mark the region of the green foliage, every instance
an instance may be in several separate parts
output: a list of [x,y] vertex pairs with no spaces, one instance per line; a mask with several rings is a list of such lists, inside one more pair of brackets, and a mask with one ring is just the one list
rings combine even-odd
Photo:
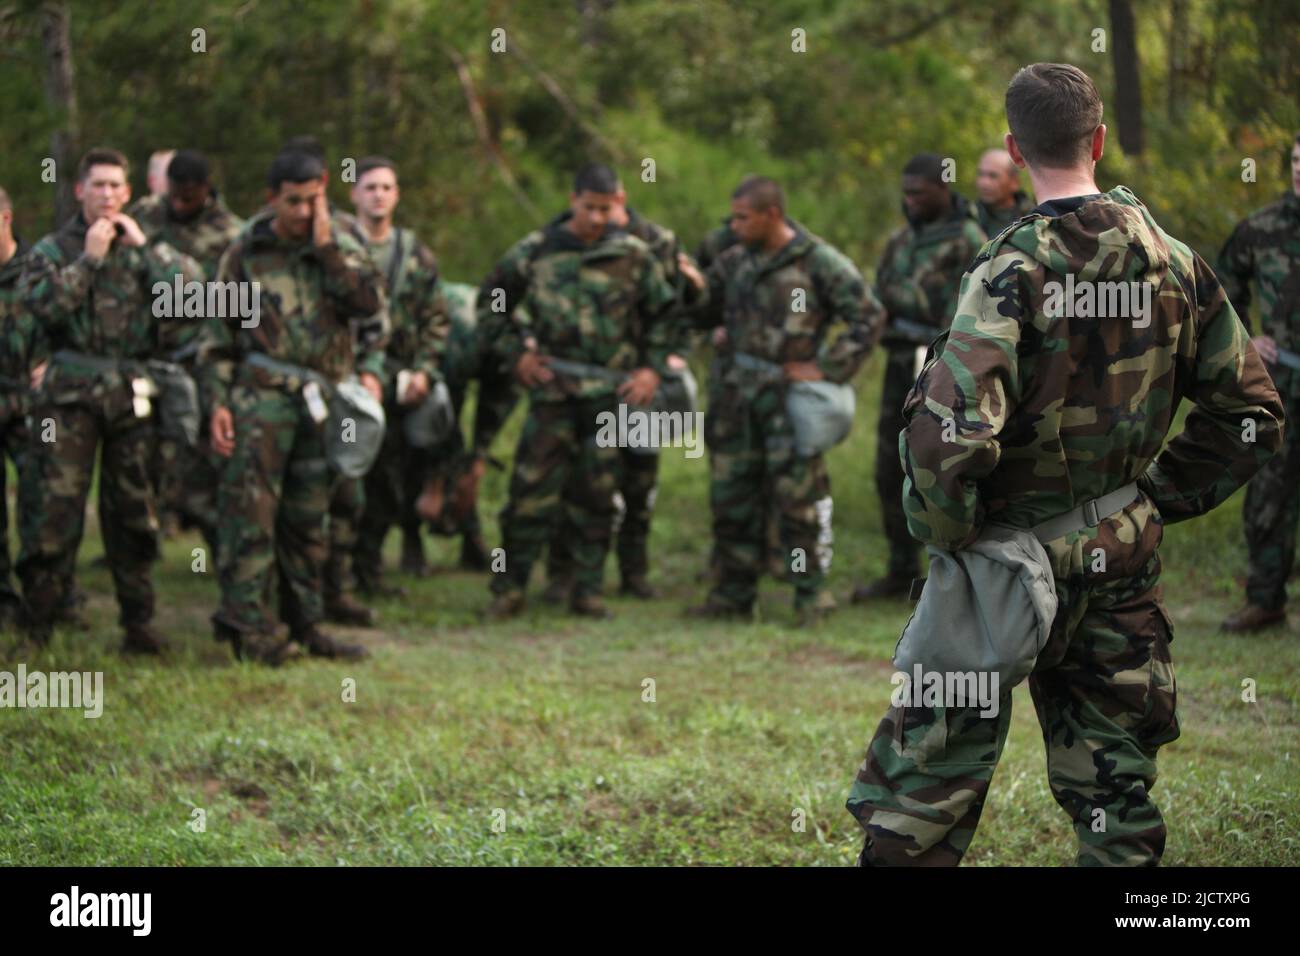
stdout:
[[[977,154],[1002,138],[1002,91],[1015,68],[1037,59],[1068,60],[1090,71],[1108,100],[1114,95],[1110,54],[1092,52],[1092,30],[1109,27],[1105,3],[1002,1],[977,5],[901,0],[790,0],[761,4],[714,0],[627,0],[582,6],[563,0],[469,4],[409,0],[235,5],[206,0],[159,4],[129,1],[70,4],[82,145],[111,142],[133,157],[136,191],[144,189],[144,160],[155,149],[186,144],[208,151],[233,208],[246,213],[261,205],[268,159],[288,136],[310,131],[320,137],[336,170],[344,158],[386,153],[402,164],[403,219],[419,228],[454,278],[475,282],[508,245],[563,203],[573,168],[592,157],[616,161],[637,205],[666,221],[691,246],[727,207],[729,190],[744,172],[763,171],[781,177],[794,215],[853,255],[868,273],[898,217],[898,170],[913,153],[928,149],[957,159],[958,189],[973,194]],[[1300,27],[1283,0],[1137,0],[1148,148],[1142,158],[1122,157],[1113,132],[1099,176],[1105,186],[1123,180],[1151,203],[1167,229],[1212,255],[1236,219],[1275,198],[1285,184],[1276,160],[1300,124],[1300,79],[1293,63]],[[38,174],[62,118],[44,99],[38,4],[25,2],[0,24],[0,96],[5,104],[0,181],[15,198],[19,229],[31,238],[50,228],[51,188]],[[529,210],[505,185],[472,123],[452,55],[463,57],[483,108],[489,139],[533,206]],[[641,160],[650,156],[660,168],[655,184],[640,183]],[[1257,159],[1259,183],[1241,183],[1241,160]],[[508,53],[489,50],[493,29],[504,28]],[[207,53],[192,52],[192,30],[206,30]],[[347,206],[346,183],[331,183],[333,201]],[[793,30],[803,30],[808,52],[792,52]],[[1179,3],[1185,12],[1176,37],[1172,11]]]

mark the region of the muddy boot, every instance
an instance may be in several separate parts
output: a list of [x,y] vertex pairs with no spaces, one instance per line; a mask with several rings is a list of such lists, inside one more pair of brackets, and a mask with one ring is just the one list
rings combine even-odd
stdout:
[[133,654],[157,656],[169,650],[170,645],[166,638],[153,628],[149,622],[141,622],[125,626],[125,637],[122,649],[123,654]]
[[344,593],[328,596],[325,601],[325,614],[327,619],[335,623],[358,627],[371,628],[377,625],[379,616],[376,611],[358,602],[351,594]]
[[570,574],[558,574],[549,579],[546,587],[541,596],[542,603],[550,605],[558,605],[570,600],[575,582],[574,577]]
[[511,619],[521,614],[526,607],[526,598],[523,592],[513,590],[496,594],[491,604],[484,610],[483,615],[487,621],[502,621]]
[[428,576],[430,570],[426,560],[422,540],[418,531],[408,531],[404,529],[403,534],[400,568],[403,573],[418,577]]
[[459,566],[464,570],[479,572],[489,571],[489,559],[486,544],[480,533],[465,533],[462,538]]
[[172,540],[179,536],[182,530],[182,522],[179,514],[173,511],[166,511],[160,517],[160,526],[158,534],[161,540]]
[[1286,609],[1267,610],[1251,602],[1226,618],[1219,627],[1222,631],[1230,633],[1251,633],[1277,626],[1286,621]]
[[690,619],[703,620],[728,620],[748,622],[753,620],[752,608],[743,608],[710,595],[703,604],[688,607],[683,612],[683,617]]
[[384,598],[388,599],[405,597],[409,594],[405,587],[387,582],[382,576],[358,575],[358,592],[364,596],[371,598]]
[[22,607],[19,612],[17,619],[18,629],[24,640],[38,647],[46,647],[51,641],[53,629],[53,622],[46,617],[34,614],[28,607]]
[[645,600],[657,599],[661,594],[648,581],[644,575],[634,575],[623,579],[619,595]]
[[911,590],[912,577],[889,574],[870,583],[856,587],[852,592],[851,603],[857,604],[879,599],[893,599],[907,596]]
[[344,642],[322,631],[314,625],[293,631],[293,640],[304,647],[311,656],[333,659],[358,660],[369,657],[370,653],[363,645]]
[[796,597],[795,616],[795,627],[802,629],[813,629],[823,624],[838,607],[833,595],[829,590],[822,589],[813,599],[802,603]]
[[569,610],[577,616],[600,620],[611,619],[615,616],[607,607],[600,595],[590,594],[574,598],[570,601]]
[[231,639],[237,658],[263,664],[272,667],[278,667],[289,661],[302,656],[302,647],[293,641],[282,638],[274,634],[236,631]]

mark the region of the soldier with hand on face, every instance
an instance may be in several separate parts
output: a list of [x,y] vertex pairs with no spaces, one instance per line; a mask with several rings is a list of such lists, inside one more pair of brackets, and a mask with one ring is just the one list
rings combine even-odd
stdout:
[[21,277],[22,300],[35,319],[36,332],[35,360],[49,362],[32,405],[31,421],[40,428],[32,436],[29,465],[23,469],[22,550],[18,561],[30,638],[46,643],[71,587],[71,574],[82,535],[85,505],[100,448],[100,523],[126,637],[125,651],[157,654],[167,642],[152,626],[155,605],[150,566],[158,558],[158,518],[150,471],[157,437],[154,397],[158,391],[144,364],[155,357],[170,334],[153,310],[155,284],[202,279],[200,266],[164,242],[150,243],[136,221],[122,211],[130,198],[127,160],[116,149],[91,149],[79,163],[75,191],[80,211],[33,248]]
[[[382,278],[355,239],[333,227],[326,200],[323,163],[311,153],[290,150],[277,155],[268,172],[268,207],[254,216],[220,261],[219,282],[260,284],[260,320],[210,318],[206,326],[201,379],[214,450],[226,460],[218,495],[221,604],[213,619],[217,639],[232,641],[237,654],[276,666],[304,648],[316,656],[356,658],[367,655],[364,647],[339,641],[319,628],[323,618],[322,573],[328,551],[326,519],[335,478],[326,448],[342,447],[335,432],[354,416],[340,417],[336,400],[342,381],[355,374],[375,403],[383,401],[384,341],[376,340],[357,354],[350,320],[373,316],[383,305]],[[279,615],[289,628],[287,637],[279,633],[270,609],[272,583],[279,585]]]

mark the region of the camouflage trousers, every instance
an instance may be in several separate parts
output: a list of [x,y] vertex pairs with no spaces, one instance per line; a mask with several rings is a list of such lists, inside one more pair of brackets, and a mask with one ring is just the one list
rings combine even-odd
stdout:
[[[30,436],[21,409],[5,410],[0,416],[0,604],[16,609],[20,604],[20,598],[14,584],[9,542],[8,462],[12,461],[17,475],[21,476]],[[21,514],[25,509],[20,499],[16,514]],[[6,398],[0,395],[0,408],[5,402]]]
[[326,521],[335,479],[327,463],[322,435],[299,394],[237,382],[231,393],[236,448],[224,467],[218,495],[218,509],[222,519],[218,532],[218,560],[222,598],[213,622],[247,633],[273,633],[277,621],[271,610],[271,588],[274,580],[279,587],[279,617],[294,631],[320,622],[323,618],[322,573],[328,552]]
[[[1096,539],[1076,541],[1064,554],[1052,553],[1060,604],[1051,635],[1028,681],[1046,747],[1048,780],[1054,798],[1071,819],[1078,841],[1078,865],[1155,865],[1163,853],[1167,829],[1150,793],[1157,776],[1156,758],[1159,747],[1177,739],[1176,684],[1170,653],[1173,629],[1158,586],[1160,525],[1144,497],[1118,521],[1105,522]],[[957,865],[971,844],[1011,722],[1011,688],[1003,688],[996,716],[981,717],[982,707],[891,706],[874,734],[846,805],[867,832],[864,860],[873,865]],[[1086,562],[1098,546],[1106,553],[1106,574],[1085,573]]]
[[875,471],[876,488],[880,499],[883,529],[889,548],[887,573],[890,577],[910,579],[918,574],[920,549],[908,530],[902,503],[904,476],[899,451],[899,434],[905,425],[901,413],[904,402],[915,381],[915,359],[914,348],[889,348],[878,420]]
[[120,388],[109,393],[97,408],[79,404],[37,405],[30,420],[36,433],[20,476],[20,499],[25,503],[20,521],[21,548],[17,568],[30,618],[35,627],[49,626],[68,597],[76,555],[83,535],[86,500],[94,477],[96,453],[100,451],[99,516],[107,563],[112,575],[122,625],[143,624],[153,617],[155,602],[150,567],[158,556],[158,518],[149,470],[155,454],[156,433],[153,420],[134,417],[129,391]]
[[622,460],[620,447],[598,447],[596,437],[600,412],[616,413],[617,399],[612,396],[530,403],[516,452],[510,484],[509,500],[500,517],[507,569],[492,576],[490,587],[495,594],[525,590],[532,567],[560,527],[562,513],[567,511],[574,520],[574,537],[570,545],[575,569],[574,598],[599,595],[603,588],[603,567],[617,510],[614,496],[621,482]]
[[170,442],[175,448],[175,475],[165,486],[164,494],[168,494],[167,506],[180,517],[182,524],[196,528],[215,557],[218,531],[217,495],[223,462],[209,450],[209,439],[205,431],[196,447]]
[[[1249,573],[1246,589],[1248,601],[1269,611],[1281,609],[1286,604],[1286,584],[1295,560],[1297,524],[1300,519],[1300,436],[1295,428],[1286,428],[1283,449],[1267,461],[1249,482],[1243,508],[1243,523],[1249,558]],[[1287,423],[1299,421],[1300,397],[1292,396],[1286,402]]]
[[415,504],[429,471],[428,456],[407,444],[402,424],[403,408],[391,405],[386,407],[388,426],[379,456],[364,480],[364,508],[357,532],[353,555],[357,576],[367,580],[378,580],[382,567],[382,547],[388,533],[395,524],[407,535],[419,535],[419,518],[415,511]]
[[[620,449],[622,477],[615,499],[616,513],[613,532],[621,579],[624,584],[634,579],[647,577],[649,571],[648,546],[651,522],[657,488],[659,454],[639,454],[627,449]],[[570,543],[576,537],[581,511],[570,502],[582,496],[582,487],[579,481],[572,481],[565,491],[564,509],[560,528],[548,546],[547,579],[556,580],[572,575],[574,563]]]
[[746,609],[755,602],[760,574],[768,564],[767,524],[770,512],[776,511],[785,580],[794,585],[796,607],[810,605],[824,585],[832,554],[830,478],[822,456],[802,457],[796,454],[793,429],[786,412],[784,388],[769,386],[760,388],[717,382],[712,386],[704,430],[710,457],[710,503],[712,512],[714,585],[710,599]]
[[328,515],[328,531],[329,553],[323,572],[323,595],[327,602],[354,592],[357,583],[354,571],[354,556],[360,537],[360,531],[367,504],[363,478],[349,478],[332,472],[332,485]]

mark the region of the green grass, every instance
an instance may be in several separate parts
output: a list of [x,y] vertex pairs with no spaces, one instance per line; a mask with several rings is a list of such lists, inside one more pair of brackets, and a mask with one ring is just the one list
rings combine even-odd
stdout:
[[[107,571],[88,566],[101,547],[92,520],[78,574],[91,596],[92,633],[59,632],[47,652],[20,659],[10,638],[0,638],[0,669],[104,670],[107,700],[100,720],[57,710],[0,710],[0,864],[747,864],[844,865],[860,847],[859,829],[842,806],[866,742],[888,703],[890,653],[909,609],[901,601],[870,610],[845,606],[822,631],[794,631],[788,590],[769,582],[761,597],[761,621],[748,627],[683,623],[677,609],[700,596],[708,546],[707,459],[685,460],[679,451],[666,453],[653,544],[656,580],[667,596],[649,604],[613,599],[614,622],[576,622],[546,607],[504,625],[480,626],[476,614],[488,599],[483,577],[451,572],[407,584],[411,596],[382,604],[383,632],[357,632],[376,653],[357,665],[305,660],[277,671],[237,663],[211,639],[207,618],[216,603],[216,577],[190,572],[191,537],[169,542],[159,567],[160,619],[179,649],[163,663],[121,659]],[[1169,823],[1166,863],[1177,865],[1300,864],[1300,739],[1297,734],[1300,652],[1295,627],[1245,639],[1215,633],[1218,620],[1240,601],[1240,496],[1209,518],[1169,529],[1166,539],[1166,598],[1174,617],[1182,739],[1162,750],[1155,796]],[[1012,730],[969,861],[977,865],[1060,865],[1073,861],[1073,832],[1046,787],[1041,740],[1027,690],[1016,689]],[[851,440],[834,452],[836,551],[831,583],[842,598],[853,582],[883,571],[883,544],[871,476],[878,357],[863,376],[861,415]],[[482,504],[493,538],[506,477],[493,473]],[[1241,702],[1241,681],[1258,683],[1258,704]],[[443,566],[455,557],[450,541],[429,549]],[[206,811],[206,833],[187,827],[195,807]],[[356,703],[342,702],[342,681],[356,679]],[[655,680],[655,703],[641,700],[645,678]],[[804,832],[791,829],[796,807],[807,813]]]

